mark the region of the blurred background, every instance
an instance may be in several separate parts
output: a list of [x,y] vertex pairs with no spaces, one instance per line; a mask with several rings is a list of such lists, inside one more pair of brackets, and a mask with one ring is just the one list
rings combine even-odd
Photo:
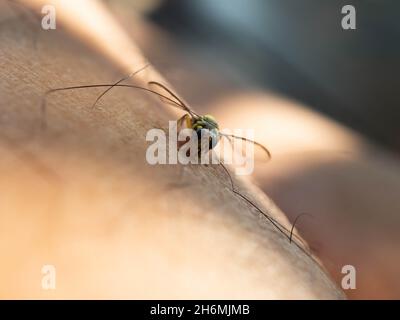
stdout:
[[[399,104],[400,98],[396,92],[400,85],[399,65],[400,47],[400,23],[399,18],[400,4],[395,1],[364,0],[360,1],[278,0],[218,0],[172,0],[168,1],[154,1],[154,9],[147,14],[153,22],[172,34],[185,54],[193,56],[224,75],[228,79],[244,85],[261,87],[298,100],[355,129],[377,143],[398,152],[400,148]],[[357,30],[343,30],[341,26],[341,7],[351,3],[356,9]]]

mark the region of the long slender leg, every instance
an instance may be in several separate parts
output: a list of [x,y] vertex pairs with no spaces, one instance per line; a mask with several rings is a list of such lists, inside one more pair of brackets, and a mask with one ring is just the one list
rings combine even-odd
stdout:
[[191,126],[191,116],[188,114],[186,114],[177,120],[177,125],[178,133],[179,135],[179,131],[185,127],[183,126],[184,124],[186,128],[190,128]]
[[130,78],[139,73],[145,69],[151,64],[149,62],[139,69],[122,78],[113,84],[99,95],[95,101],[92,106],[92,110],[96,105],[99,100],[109,91],[114,87],[121,83],[122,82]]
[[235,191],[234,183],[231,175],[229,172],[229,171],[226,167],[222,162],[219,162],[219,164],[223,169],[228,176],[229,178],[232,190],[233,191]]
[[300,217],[304,216],[308,216],[313,217],[311,214],[307,213],[300,213],[295,219],[292,225],[290,232],[290,242],[292,242],[293,232],[296,224]]
[[[82,89],[94,88],[107,87],[111,87],[115,86],[120,87],[131,88],[143,90],[151,93],[161,97],[169,102],[169,104],[182,110],[182,106],[178,104],[173,100],[154,91],[143,87],[133,85],[121,84],[95,84],[93,85],[85,85],[65,87],[59,88],[51,89],[45,92],[42,98],[41,109],[41,125],[42,129],[45,129],[47,125],[46,120],[46,114],[47,106],[46,99],[49,94],[56,92],[69,90]],[[191,119],[190,117],[186,120],[189,121]]]
[[[282,233],[288,238],[290,243],[294,240],[292,239],[294,238],[298,239],[304,246],[302,239],[295,234],[293,233],[295,225],[297,221],[300,216],[304,215],[305,214],[300,214],[296,219],[293,224],[290,231],[288,230],[276,220],[265,213],[256,205],[249,199],[243,195],[238,191],[234,188],[233,180],[227,168],[221,163],[220,163],[223,168],[225,171],[229,176],[231,183],[233,193],[237,195],[245,201],[252,205],[255,208],[264,216]],[[224,135],[223,137],[227,138],[233,149],[233,144],[232,137],[228,135]],[[295,245],[299,246],[297,243]],[[301,249],[304,251],[303,247]]]

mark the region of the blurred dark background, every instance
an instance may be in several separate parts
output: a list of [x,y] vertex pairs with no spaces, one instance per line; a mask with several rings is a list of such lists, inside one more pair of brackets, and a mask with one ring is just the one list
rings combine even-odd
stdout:
[[[257,86],[296,99],[362,133],[375,143],[400,153],[399,99],[400,80],[399,76],[400,66],[400,2],[393,0],[361,0],[355,1],[321,0],[170,0],[161,2],[157,9],[148,15],[151,20],[170,32],[176,39],[180,46],[212,68],[216,68],[231,80],[249,86]],[[341,8],[349,3],[356,8],[356,30],[343,30],[341,24],[342,17]]]

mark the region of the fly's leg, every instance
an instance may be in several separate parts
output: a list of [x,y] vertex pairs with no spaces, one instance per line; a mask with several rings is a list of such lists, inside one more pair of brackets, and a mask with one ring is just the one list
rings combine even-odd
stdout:
[[[184,181],[185,169],[184,165],[182,165],[178,163],[177,166],[179,172],[178,173],[177,178],[175,181],[168,184],[169,187],[178,188],[184,187],[190,185],[189,181]],[[181,130],[185,128],[191,128],[192,120],[190,115],[185,113],[182,117],[177,120],[177,131],[178,135]],[[179,148],[186,142],[179,142],[178,140],[178,150],[175,151],[178,152]]]
[[143,66],[143,67],[138,70],[137,70],[122,78],[110,86],[100,94],[92,105],[92,109],[94,109],[96,105],[103,96],[112,89],[116,86],[122,82],[131,78],[145,69],[151,64],[147,63]]
[[188,114],[186,114],[177,120],[177,125],[178,133],[179,135],[179,131],[185,128],[191,128],[192,126],[192,119],[190,115]]

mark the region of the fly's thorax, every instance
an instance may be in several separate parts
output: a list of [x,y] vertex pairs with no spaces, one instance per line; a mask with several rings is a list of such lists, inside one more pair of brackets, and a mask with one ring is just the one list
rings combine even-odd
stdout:
[[217,122],[213,116],[209,115],[203,115],[205,116],[201,116],[192,119],[192,129],[194,129],[196,131],[200,129],[214,130],[219,131],[219,127]]
[[192,129],[196,131],[198,137],[199,149],[200,152],[202,138],[208,138],[209,142],[208,144],[209,150],[213,149],[217,144],[220,138],[219,129],[218,124],[213,116],[209,115],[206,115],[193,119]]

